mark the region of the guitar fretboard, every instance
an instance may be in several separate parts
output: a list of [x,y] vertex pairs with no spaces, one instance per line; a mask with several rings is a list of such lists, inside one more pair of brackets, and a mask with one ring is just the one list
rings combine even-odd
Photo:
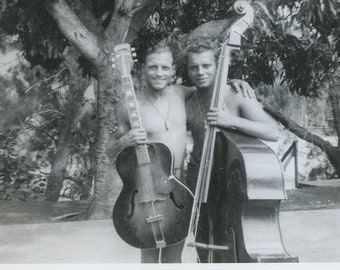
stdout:
[[[140,115],[137,104],[137,101],[135,93],[132,79],[130,75],[126,76],[122,76],[121,79],[122,84],[124,92],[125,92],[125,97],[127,104],[128,116],[130,124],[132,129],[141,128],[142,128],[142,125]],[[146,164],[150,163],[150,159],[147,147],[147,145],[143,144],[145,145],[139,145],[134,149],[136,149],[136,153],[137,159],[139,165]]]

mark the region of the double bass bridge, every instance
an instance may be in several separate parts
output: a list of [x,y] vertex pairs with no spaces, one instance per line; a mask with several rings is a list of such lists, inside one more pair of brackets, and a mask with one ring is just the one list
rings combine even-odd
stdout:
[[225,250],[230,250],[230,246],[228,245],[220,245],[208,244],[197,242],[193,243],[188,243],[189,248],[190,247],[194,247],[199,249],[212,250],[210,251]]

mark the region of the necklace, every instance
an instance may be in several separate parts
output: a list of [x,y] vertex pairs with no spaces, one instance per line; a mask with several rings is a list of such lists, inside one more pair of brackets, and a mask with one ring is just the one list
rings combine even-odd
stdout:
[[169,99],[167,95],[167,114],[166,118],[165,118],[155,105],[150,99],[146,93],[145,95],[148,101],[152,106],[154,109],[162,119],[164,122],[165,128],[168,132],[169,128],[167,122],[169,119]]
[[199,108],[201,115],[202,116],[204,120],[203,125],[204,123],[204,129],[207,129],[206,111],[204,106],[201,100],[201,97],[198,91],[197,92],[197,97]]

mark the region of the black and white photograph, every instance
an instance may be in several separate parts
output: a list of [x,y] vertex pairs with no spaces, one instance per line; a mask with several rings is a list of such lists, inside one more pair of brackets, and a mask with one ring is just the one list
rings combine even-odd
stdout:
[[0,0],[0,269],[21,269],[66,268],[78,265],[83,269],[121,267],[147,269],[158,266],[176,268],[209,267],[234,267],[278,269],[324,267],[328,269],[339,267],[340,254],[340,0],[49,0]]

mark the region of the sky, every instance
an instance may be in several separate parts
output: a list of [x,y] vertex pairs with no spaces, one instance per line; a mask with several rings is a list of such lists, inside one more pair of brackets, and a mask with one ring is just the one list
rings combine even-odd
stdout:
[[9,67],[10,68],[14,66],[19,62],[20,56],[20,52],[17,50],[12,50],[7,52],[5,53],[7,54],[2,54],[0,51],[0,75],[3,75],[8,74]]

